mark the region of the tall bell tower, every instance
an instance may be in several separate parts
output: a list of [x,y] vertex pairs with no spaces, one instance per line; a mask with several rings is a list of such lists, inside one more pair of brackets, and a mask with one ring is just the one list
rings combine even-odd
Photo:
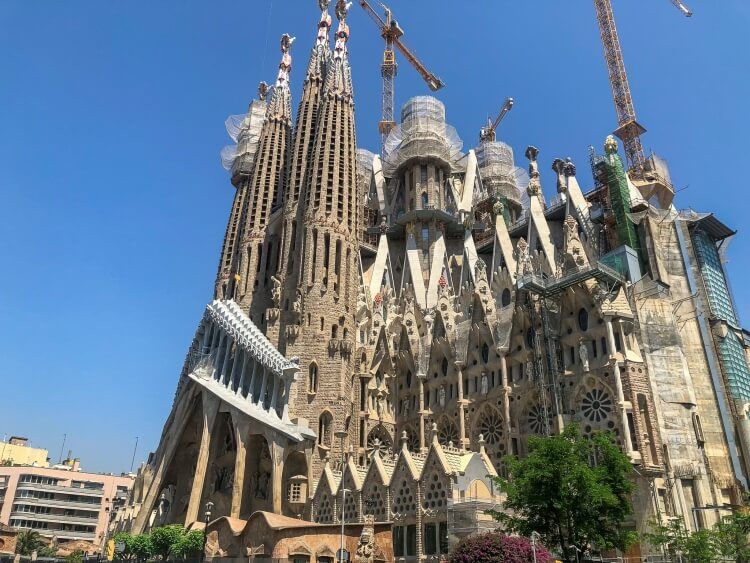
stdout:
[[304,199],[298,202],[305,207],[298,213],[301,220],[297,232],[297,260],[292,271],[298,281],[294,296],[283,296],[294,303],[282,335],[286,342],[282,350],[287,357],[299,356],[302,380],[298,386],[293,409],[296,415],[308,419],[310,425],[318,434],[318,452],[314,461],[315,473],[319,471],[327,452],[334,447],[334,436],[344,430],[353,438],[356,424],[351,424],[353,372],[351,368],[354,342],[354,313],[357,291],[358,269],[358,245],[357,241],[359,204],[356,177],[356,143],[352,79],[347,49],[349,33],[346,2],[339,0],[336,6],[336,15],[339,20],[334,51],[327,66],[313,143],[310,152]]

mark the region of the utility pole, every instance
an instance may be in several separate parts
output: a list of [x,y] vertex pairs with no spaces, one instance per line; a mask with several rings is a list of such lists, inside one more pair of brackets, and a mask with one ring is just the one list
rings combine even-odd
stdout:
[[134,449],[133,452],[130,469],[130,473],[132,473],[133,472],[134,462],[138,444],[139,438],[140,437],[136,436]]
[[66,441],[67,435],[65,432],[64,435],[63,440],[60,452],[58,464],[61,464],[62,462],[62,458],[65,445]]

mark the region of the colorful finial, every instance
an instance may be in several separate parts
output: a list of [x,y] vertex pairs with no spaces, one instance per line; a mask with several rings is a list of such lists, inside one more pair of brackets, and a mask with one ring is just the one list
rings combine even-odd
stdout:
[[332,19],[328,11],[330,0],[318,0],[318,4],[322,13],[318,26],[317,45],[323,45],[328,42],[329,32],[332,25]]
[[604,146],[605,153],[609,155],[617,153],[618,149],[618,143],[613,135],[608,135],[605,141]]
[[267,99],[269,88],[268,84],[264,81],[261,81],[258,86],[258,99],[262,101],[264,101]]
[[282,53],[282,59],[279,66],[279,72],[277,78],[276,86],[281,86],[289,83],[289,76],[292,64],[292,59],[289,53],[295,38],[283,33],[280,44]]

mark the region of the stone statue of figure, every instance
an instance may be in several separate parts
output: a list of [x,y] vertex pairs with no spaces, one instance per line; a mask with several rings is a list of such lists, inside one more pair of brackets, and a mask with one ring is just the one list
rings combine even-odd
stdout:
[[271,292],[273,304],[274,304],[275,308],[279,308],[281,297],[281,280],[276,276],[272,274],[271,278],[273,285]]
[[292,305],[294,313],[300,314],[301,312],[301,308],[302,294],[301,292],[298,288],[296,291],[296,296]]
[[482,259],[478,259],[475,266],[476,282],[483,281],[487,281],[486,265]]
[[439,403],[441,407],[444,407],[446,402],[446,393],[445,386],[441,386],[439,389],[438,393]]
[[482,395],[487,395],[489,390],[489,384],[488,377],[486,373],[483,373],[481,379],[481,386],[480,390]]
[[579,341],[579,355],[582,367],[584,372],[589,372],[589,365],[588,350],[586,344],[582,338]]

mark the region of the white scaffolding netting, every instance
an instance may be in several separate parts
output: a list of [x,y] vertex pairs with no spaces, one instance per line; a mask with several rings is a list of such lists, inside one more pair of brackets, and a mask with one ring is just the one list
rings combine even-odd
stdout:
[[416,96],[405,103],[401,112],[401,122],[390,133],[385,143],[384,149],[383,168],[386,176],[392,176],[403,163],[414,157],[428,158],[432,157],[443,161],[452,167],[463,157],[462,150],[463,144],[455,129],[445,122],[445,108],[442,102],[430,96]]
[[488,141],[480,144],[475,151],[483,188],[487,195],[505,198],[510,202],[521,206],[522,198],[529,181],[528,173],[522,168],[515,166],[513,151],[510,146],[499,141]]
[[254,100],[250,105],[247,115],[230,115],[224,123],[228,134],[235,144],[226,146],[220,152],[222,165],[226,171],[233,171],[236,163],[240,163],[243,169],[249,168],[254,160],[255,153],[257,149],[262,127],[265,119],[266,107],[266,102],[261,100]]

